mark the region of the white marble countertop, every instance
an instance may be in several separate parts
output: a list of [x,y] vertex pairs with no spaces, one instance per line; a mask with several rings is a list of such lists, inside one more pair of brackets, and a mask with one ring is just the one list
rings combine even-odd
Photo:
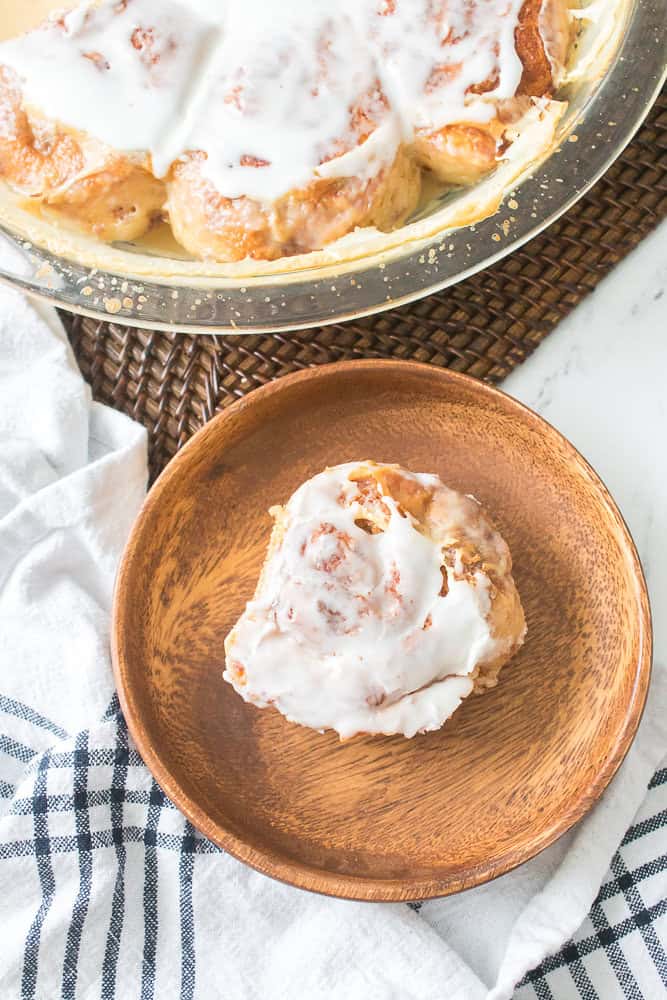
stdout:
[[633,251],[503,384],[502,388],[534,409],[569,438],[598,472],[619,505],[637,544],[647,578],[653,608],[656,662],[667,662],[667,221]]

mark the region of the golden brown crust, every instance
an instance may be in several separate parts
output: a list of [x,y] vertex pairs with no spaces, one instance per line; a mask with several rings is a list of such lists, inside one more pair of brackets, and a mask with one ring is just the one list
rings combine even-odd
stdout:
[[173,233],[178,242],[194,255],[203,258],[236,261],[248,258],[274,260],[281,256],[282,250],[272,237],[268,218],[258,203],[248,198],[229,199],[220,195],[202,174],[202,162],[205,157],[203,153],[194,153],[173,166],[167,185],[168,197],[167,206]]
[[390,168],[383,170],[367,182],[352,178],[322,179],[289,193],[267,208],[247,196],[234,199],[222,197],[205,177],[202,170],[203,153],[194,154],[175,166],[168,183],[168,208],[173,230],[178,241],[195,256],[233,261],[251,258],[268,260],[318,249],[358,227],[373,225],[384,231],[401,223],[418,203],[422,177],[409,150],[401,148]]
[[83,176],[57,193],[45,199],[46,206],[79,228],[92,233],[104,241],[131,240],[141,237],[162,214],[165,196],[164,185],[146,170],[121,157],[114,157],[92,173]]
[[461,124],[449,125],[435,131],[420,130],[415,136],[415,150],[418,161],[422,167],[431,171],[442,183],[459,186],[466,186],[474,183],[492,170],[496,164],[499,138],[503,129],[496,124],[487,128],[475,125]]
[[25,109],[15,75],[8,69],[0,66],[0,174],[8,183],[65,222],[106,241],[135,239],[143,235],[162,210],[165,198],[164,185],[152,175],[147,164],[137,163],[91,139],[67,130]]
[[31,194],[45,196],[62,186],[82,169],[83,159],[80,148],[71,136],[62,134],[45,123],[41,129],[34,130],[22,105],[22,98],[17,79],[11,71],[0,65],[0,174],[12,184]]
[[518,93],[533,96],[545,96],[551,93],[553,86],[552,69],[544,45],[540,29],[540,14],[545,0],[525,0],[519,14],[519,22],[515,32],[515,43],[517,54],[523,66],[523,72]]
[[[415,138],[415,152],[420,165],[429,170],[443,183],[464,186],[477,182],[494,168],[502,148],[502,138],[505,125],[519,114],[513,114],[514,100],[503,102],[503,107],[498,109],[498,116],[486,125],[460,123],[449,125],[434,131],[420,130]],[[542,36],[541,28],[543,14],[548,25],[556,50],[552,55],[564,62],[569,41],[566,0],[525,0],[519,14],[519,22],[515,32],[515,46],[523,71],[516,97],[551,97],[555,88],[551,63]],[[492,89],[497,84],[493,78],[470,88],[471,92],[482,94]]]

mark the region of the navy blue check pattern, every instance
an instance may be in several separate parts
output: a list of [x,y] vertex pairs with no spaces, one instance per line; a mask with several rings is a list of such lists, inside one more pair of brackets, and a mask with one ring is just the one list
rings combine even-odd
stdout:
[[[220,853],[218,848],[197,833],[152,780],[149,787],[133,787],[132,774],[140,771],[143,785],[147,784],[144,764],[132,746],[116,697],[105,717],[116,737],[109,747],[90,746],[88,731],[71,738],[59,727],[21,703],[0,697],[0,714],[11,715],[56,738],[55,747],[40,753],[26,744],[0,735],[0,766],[3,756],[26,765],[18,788],[9,781],[0,782],[0,802],[8,806],[0,815],[32,819],[32,836],[0,842],[0,861],[33,857],[42,893],[26,938],[22,959],[20,1000],[43,1000],[38,985],[44,926],[55,898],[58,857],[73,854],[78,862],[78,890],[71,911],[64,954],[61,981],[52,996],[72,1000],[78,996],[77,979],[82,938],[91,903],[94,852],[113,849],[117,864],[110,909],[109,924],[102,964],[99,995],[104,1000],[116,1000],[121,940],[125,911],[127,850],[132,843],[144,847],[142,976],[136,995],[143,1000],[152,1000],[157,994],[159,870],[162,852],[178,855],[179,890],[178,909],[181,959],[180,998],[190,1000],[195,996],[195,927],[192,890],[194,867],[198,855]],[[143,807],[144,823],[140,826],[126,822],[126,807]],[[75,820],[70,835],[55,832],[59,816]],[[59,786],[70,785],[70,792],[49,793],[49,779],[55,775]],[[162,822],[168,813],[169,824]]]
[[[586,919],[573,939],[527,974],[516,988],[514,1000],[645,1000],[662,1000],[667,994],[667,766],[655,773],[648,787],[647,795],[634,824],[630,827],[612,860],[606,877]],[[410,903],[411,908],[419,914],[422,903]]]
[[[517,1000],[524,1000],[578,997],[589,1000],[623,997],[632,1000],[657,1000],[667,995],[667,770],[663,767],[654,775],[638,820],[627,832],[611,863],[608,875],[600,890],[587,919],[573,940],[527,975],[517,989]],[[631,856],[641,862],[632,865]]]
[[[105,731],[113,736],[108,745],[92,744],[88,731],[71,738],[61,728],[23,704],[0,696],[0,765],[1,774],[12,773],[11,764],[20,764],[20,783],[0,779],[0,815],[20,818],[31,826],[30,836],[0,841],[0,861],[18,858],[33,858],[41,894],[25,940],[20,981],[20,1000],[44,1000],[39,991],[39,971],[44,949],[43,931],[57,891],[55,870],[61,855],[75,856],[78,867],[78,891],[73,899],[58,989],[53,996],[76,1000],[82,938],[92,902],[93,858],[99,850],[113,851],[116,863],[99,988],[101,1000],[116,1000],[121,942],[126,906],[126,870],[129,845],[143,845],[143,927],[140,981],[135,995],[143,1000],[158,999],[160,865],[166,851],[178,861],[178,940],[169,944],[180,949],[180,998],[194,999],[196,982],[193,877],[198,856],[219,853],[219,849],[198,834],[147,776],[141,758],[133,748],[116,697],[107,711]],[[517,987],[516,1000],[592,1000],[625,997],[649,1000],[667,995],[667,771],[664,767],[653,778],[639,819],[627,832],[585,923],[572,941],[529,973]],[[2,714],[18,719],[46,740],[50,747],[42,752],[2,733]],[[128,811],[137,816],[137,806],[145,822],[128,822]],[[63,833],[61,819],[66,819],[72,832]],[[59,790],[50,791],[53,778]]]

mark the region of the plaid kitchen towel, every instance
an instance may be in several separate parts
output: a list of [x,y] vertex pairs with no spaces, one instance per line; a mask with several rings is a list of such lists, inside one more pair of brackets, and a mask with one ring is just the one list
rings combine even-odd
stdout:
[[360,904],[326,899],[278,884],[240,865],[197,834],[165,797],[147,772],[130,740],[114,694],[108,652],[110,602],[115,568],[146,485],[145,433],[126,418],[92,402],[52,312],[38,312],[15,292],[1,291],[0,304],[0,994],[2,1000],[223,998],[230,1000],[343,998],[349,1000],[480,1000],[484,997],[571,997],[660,997],[665,990],[667,781],[665,769],[656,771],[666,747],[663,671],[656,670],[649,704],[636,744],[602,801],[578,828],[532,862],[495,883],[451,899],[417,906]]

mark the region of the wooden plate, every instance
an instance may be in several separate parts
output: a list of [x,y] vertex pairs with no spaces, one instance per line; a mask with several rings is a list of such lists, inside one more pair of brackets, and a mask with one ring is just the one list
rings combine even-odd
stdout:
[[[651,664],[650,610],[641,568],[630,534],[603,484],[571,445],[539,417],[505,395],[465,376],[421,365],[389,361],[358,361],[308,370],[263,387],[235,404],[201,430],[172,462],[148,496],[129,541],[117,582],[113,627],[113,653],[117,684],[127,723],[143,757],[167,795],[207,837],[262,872],[305,888],[344,897],[374,900],[403,900],[448,894],[493,878],[535,855],[575,823],[601,794],[629,748],[643,710]],[[361,736],[348,743],[287,723],[277,712],[248,706],[222,678],[224,638],[253,591],[270,531],[269,505],[284,501],[303,480],[331,464],[366,458],[403,464],[416,471],[435,472],[456,489],[476,494],[497,521],[510,546],[528,623],[527,643],[490,694],[469,698],[441,731],[410,739]]]

